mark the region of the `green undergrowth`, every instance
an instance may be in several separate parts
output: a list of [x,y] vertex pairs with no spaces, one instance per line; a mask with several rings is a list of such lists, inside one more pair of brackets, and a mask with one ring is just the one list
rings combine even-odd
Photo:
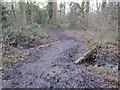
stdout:
[[118,37],[118,31],[117,30],[115,31],[110,30],[108,31],[100,30],[102,31],[98,30],[88,30],[87,33],[87,35],[91,35],[97,43],[98,42],[105,44],[106,43],[114,44],[118,42],[118,39],[117,41]]
[[108,73],[113,73],[114,72],[111,68],[107,67],[106,67],[100,66],[102,67],[92,67],[95,72],[98,73],[103,73],[101,74]]
[[11,24],[8,28],[4,28],[3,33],[2,31],[3,39],[3,44],[4,45],[0,44],[0,48],[2,48],[2,46],[4,46],[3,48],[7,50],[2,51],[5,52],[3,53],[5,54],[0,56],[1,60],[1,67],[3,63],[3,65],[5,65],[11,62],[12,58],[16,58],[21,56],[21,53],[19,48],[23,47],[25,50],[27,46],[29,50],[29,48],[39,45],[37,44],[42,42],[41,41],[47,40],[51,40],[53,37],[47,33],[45,32],[44,27],[43,29],[40,25],[36,24],[29,25],[23,26],[18,25],[14,24]]
[[84,39],[83,43],[88,44],[92,44],[93,42],[93,40],[89,38],[85,38],[85,41]]
[[100,30],[102,31],[98,30],[89,30],[89,29],[86,31],[80,30],[81,36],[82,34],[84,38],[83,43],[84,43],[91,47],[92,46],[98,43],[99,44],[103,45],[101,46],[103,47],[107,45],[115,45],[116,44],[117,46],[118,42],[118,31],[116,30],[117,31],[108,30],[110,31]]
[[56,22],[49,24],[49,28],[52,29],[60,29],[61,27],[60,23]]
[[3,65],[7,64],[11,62],[11,59],[5,56],[0,56],[2,59],[2,63]]
[[110,82],[113,82],[118,84],[119,83],[118,74],[119,76],[118,72],[114,71],[110,68],[109,67],[105,67],[101,66],[102,67],[92,67],[93,71],[98,74],[103,74],[108,75],[105,77],[105,81],[106,80]]
[[11,24],[8,28],[4,28],[3,32],[2,33],[4,41],[3,41],[6,45],[6,43],[14,41],[15,39],[19,41],[24,40],[24,42],[29,42],[27,41],[31,42],[35,41],[39,41],[43,39],[50,39],[53,37],[51,35],[47,34],[41,26],[37,24],[28,25],[24,26],[20,26],[12,24],[12,26]]

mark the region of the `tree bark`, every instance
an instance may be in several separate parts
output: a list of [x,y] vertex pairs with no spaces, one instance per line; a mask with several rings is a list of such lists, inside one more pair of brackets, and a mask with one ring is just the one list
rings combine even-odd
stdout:
[[106,6],[106,0],[102,0],[102,10],[103,12]]
[[52,12],[53,12],[52,14],[53,18],[52,16],[52,21],[55,21],[56,23],[57,19],[57,1],[53,2],[52,3]]
[[89,0],[87,0],[86,5],[86,12],[89,13],[89,7],[90,3]]
[[20,10],[20,21],[21,25],[26,25],[26,16],[25,5],[25,1],[24,0],[20,0],[19,2]]
[[13,2],[11,4],[11,8],[14,16],[15,22],[16,20],[16,16],[13,3],[15,2]]
[[35,22],[34,21],[34,2],[31,1],[31,23]]
[[55,0],[53,1],[49,0],[48,5],[48,10],[49,18],[49,22],[53,22],[52,23],[57,21],[57,15],[58,17],[57,12],[57,1]]

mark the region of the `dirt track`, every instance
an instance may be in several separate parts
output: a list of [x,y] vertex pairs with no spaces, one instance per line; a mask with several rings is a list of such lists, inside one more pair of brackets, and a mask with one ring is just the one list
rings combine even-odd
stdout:
[[52,32],[50,33],[56,37],[58,41],[52,42],[50,46],[48,46],[41,48],[34,48],[33,51],[35,52],[31,52],[31,56],[28,57],[28,58],[24,63],[13,67],[12,72],[6,75],[3,75],[3,87],[8,88],[39,88],[43,87],[56,88],[91,88],[96,87],[107,88],[111,88],[112,86],[111,84],[104,81],[104,76],[94,73],[92,69],[88,66],[84,65],[86,64],[75,65],[74,62],[77,58],[78,51],[79,52],[83,53],[88,49],[86,48],[88,47],[81,43],[82,39],[76,39],[78,38],[68,36],[62,32]]

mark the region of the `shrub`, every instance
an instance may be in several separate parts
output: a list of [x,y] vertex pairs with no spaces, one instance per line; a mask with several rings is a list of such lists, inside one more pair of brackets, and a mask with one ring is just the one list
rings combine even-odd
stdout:
[[49,25],[50,29],[59,29],[60,28],[60,24],[56,22],[53,23]]

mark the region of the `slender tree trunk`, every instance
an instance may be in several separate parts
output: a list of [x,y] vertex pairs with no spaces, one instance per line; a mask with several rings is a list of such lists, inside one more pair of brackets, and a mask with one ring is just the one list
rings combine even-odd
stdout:
[[86,16],[85,14],[86,18],[85,22],[86,30],[88,27],[88,22],[89,10],[90,3],[89,0],[87,0],[86,5]]
[[25,5],[25,1],[24,0],[20,0],[19,2],[20,8],[20,21],[21,25],[26,25],[26,16]]
[[48,18],[48,23],[51,23],[52,21],[52,16],[53,18],[52,13],[52,2],[48,2],[48,8],[47,6],[48,10],[48,14],[49,20]]
[[61,23],[65,21],[65,14],[66,2],[62,3],[61,2],[60,9],[60,17]]
[[85,1],[83,0],[82,1],[81,10],[82,8],[81,13],[81,25],[82,29],[85,29]]
[[90,3],[89,0],[87,0],[86,5],[86,12],[89,13],[89,7]]
[[102,11],[104,11],[106,6],[106,0],[102,0]]
[[58,1],[54,0],[54,2],[50,0],[49,0],[48,5],[48,10],[49,18],[49,22],[56,22],[57,20],[57,15],[58,17],[57,12],[58,14],[57,9],[57,2]]
[[[118,2],[118,33],[120,28],[120,2]],[[118,44],[120,44],[120,34],[119,32],[118,34]],[[118,53],[119,55],[120,53],[120,49]],[[120,45],[117,47],[120,48]],[[119,70],[120,70],[120,69],[119,68]]]
[[13,3],[15,2],[13,2],[11,4],[11,8],[14,16],[15,22],[16,20],[16,16]]
[[99,12],[99,5],[98,0],[96,0],[96,4],[97,12]]
[[31,1],[31,22],[33,25],[34,19],[34,2]]
[[57,19],[57,15],[58,17],[57,12],[58,14],[57,9],[57,1],[53,2],[52,3],[52,13],[53,11],[52,16],[53,16],[52,19],[53,23],[55,21],[56,23]]

